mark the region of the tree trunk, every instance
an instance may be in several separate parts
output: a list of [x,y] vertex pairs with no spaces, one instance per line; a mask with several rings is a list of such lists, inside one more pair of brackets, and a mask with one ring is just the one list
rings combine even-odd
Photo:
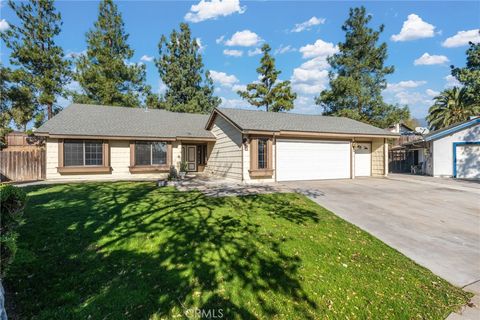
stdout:
[[51,103],[47,104],[47,110],[48,120],[52,118],[53,116],[53,107]]

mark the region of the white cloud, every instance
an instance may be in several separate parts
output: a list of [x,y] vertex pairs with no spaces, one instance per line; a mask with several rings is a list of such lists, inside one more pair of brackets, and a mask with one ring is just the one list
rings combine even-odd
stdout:
[[314,58],[307,61],[302,64],[302,68],[309,69],[328,69],[330,66],[328,62],[324,56],[321,56]]
[[260,48],[256,48],[253,50],[248,50],[248,56],[253,56],[261,54],[262,52]]
[[224,50],[223,51],[224,55],[237,57],[241,57],[243,55],[243,51],[239,50],[234,50],[226,49]]
[[10,26],[6,20],[5,19],[1,19],[0,22],[0,32],[4,32],[8,30],[10,27]]
[[158,82],[158,87],[157,89],[159,94],[164,94],[166,92],[167,88],[166,84],[160,79]]
[[425,52],[422,56],[414,60],[414,65],[428,65],[443,64],[447,62],[449,62],[449,60],[446,56],[442,55],[430,55],[429,53]]
[[235,84],[239,82],[238,78],[234,75],[229,75],[224,72],[220,72],[212,70],[210,72],[211,77],[214,82],[219,84],[222,86],[227,87],[231,87]]
[[403,91],[407,89],[415,88],[426,84],[428,82],[424,81],[420,81],[408,80],[406,81],[401,81],[397,83],[388,83],[387,86],[386,91],[389,92],[398,92]]
[[297,51],[297,49],[289,45],[286,46],[280,45],[274,52],[275,55],[282,54],[286,53],[291,52]]
[[232,90],[233,92],[242,91],[246,91],[246,87],[248,86],[240,84],[236,84],[232,86]]
[[225,37],[223,34],[222,36],[221,36],[214,41],[218,44],[219,44],[223,42]]
[[439,95],[440,93],[440,92],[430,89],[426,89],[425,93],[429,96],[431,97],[435,97]]
[[429,38],[435,36],[435,26],[424,21],[416,14],[410,14],[407,19],[403,24],[402,28],[399,34],[393,35],[391,36],[391,40],[396,42],[399,41],[406,41],[424,38]]
[[328,72],[330,66],[327,61],[327,57],[337,52],[338,48],[333,43],[329,43],[319,39],[313,44],[309,44],[299,49],[304,58],[312,58],[293,70],[293,73],[291,79],[293,89],[303,94],[309,95],[318,94],[325,89],[329,81]]
[[418,105],[423,105],[423,106],[427,105],[427,106],[432,104],[432,100],[429,97],[422,93],[418,92],[401,91],[395,94],[395,101],[400,104],[403,105],[413,106]]
[[311,114],[319,114],[322,110],[322,108],[315,104],[315,97],[310,95],[297,95],[297,98],[294,103],[295,103],[295,107],[293,110],[294,113]]
[[153,58],[155,57],[147,55],[143,55],[140,59],[142,61],[147,62],[151,62],[155,59]]
[[446,81],[445,88],[457,87],[461,87],[462,85],[455,77],[451,75],[446,75],[448,76],[444,77],[445,81]]
[[248,106],[243,99],[230,99],[223,97],[219,97],[221,98],[221,102],[220,106],[226,108],[241,108],[245,109],[246,106]]
[[199,48],[198,51],[199,53],[203,53],[205,50],[207,46],[202,44],[201,38],[196,38],[196,41]]
[[313,44],[308,44],[305,46],[301,47],[299,51],[302,53],[303,58],[308,58],[322,56],[328,56],[332,55],[337,52],[338,52],[338,47],[332,43],[329,43],[324,41],[320,39],[319,39]]
[[234,34],[231,38],[225,41],[225,45],[230,46],[245,46],[243,47],[255,46],[261,42],[262,40],[256,33],[249,30],[242,30],[244,31],[239,31]]
[[69,51],[65,56],[68,58],[76,58],[82,55],[86,55],[87,54],[87,50],[83,50],[81,51],[76,52],[74,51]]
[[308,20],[301,23],[295,24],[295,27],[290,31],[293,32],[300,32],[305,30],[309,30],[312,28],[311,27],[325,23],[325,19],[323,18],[318,18],[314,16]]
[[215,19],[222,16],[227,16],[232,14],[237,13],[241,14],[245,12],[246,8],[240,5],[240,0],[213,0],[209,1],[201,0],[198,4],[192,5],[189,12],[184,16],[185,20],[195,23],[210,19]]
[[463,46],[468,44],[469,42],[478,43],[480,42],[480,29],[475,29],[471,30],[465,31],[460,31],[456,34],[453,36],[446,39],[442,44],[443,47],[445,47],[449,48]]

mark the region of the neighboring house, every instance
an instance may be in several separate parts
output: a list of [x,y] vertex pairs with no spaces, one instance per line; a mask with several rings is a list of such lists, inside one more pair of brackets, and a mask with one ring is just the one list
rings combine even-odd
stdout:
[[385,129],[393,133],[396,133],[400,135],[399,139],[394,140],[389,146],[389,172],[398,173],[402,173],[411,172],[413,167],[422,166],[423,162],[425,161],[423,152],[423,148],[416,149],[412,148],[405,148],[404,145],[411,142],[421,140],[423,135],[416,130],[419,129],[422,133],[424,128],[419,127],[414,129],[403,123],[397,123]]
[[276,181],[353,178],[360,176],[382,176],[387,174],[388,158],[387,138],[396,138],[397,134],[346,118],[217,108],[209,115],[204,115],[170,112],[162,110],[73,104],[48,121],[36,131],[36,135],[47,137],[47,180],[64,179],[138,179],[166,177],[172,165],[178,171],[182,161],[187,161],[189,172],[205,172],[212,175],[244,182],[271,182]]
[[411,128],[402,122],[398,123],[397,123],[385,129],[393,133],[396,133],[402,135],[407,135],[416,134],[415,130]]
[[411,142],[404,145],[408,150],[420,150],[421,154],[425,155],[424,173],[437,177],[452,177],[466,179],[480,179],[480,116],[466,121],[455,124],[446,128],[431,132],[424,136],[422,140]]

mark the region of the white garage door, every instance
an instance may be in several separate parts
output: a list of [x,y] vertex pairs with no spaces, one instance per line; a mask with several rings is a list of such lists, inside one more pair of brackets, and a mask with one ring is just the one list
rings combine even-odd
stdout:
[[480,145],[459,145],[456,149],[456,174],[457,178],[468,179],[480,179]]
[[276,140],[276,168],[278,181],[306,180],[350,178],[350,142],[346,141],[287,140]]
[[354,163],[355,171],[355,177],[370,176],[371,174],[371,143],[357,143],[357,148],[355,151],[355,159]]

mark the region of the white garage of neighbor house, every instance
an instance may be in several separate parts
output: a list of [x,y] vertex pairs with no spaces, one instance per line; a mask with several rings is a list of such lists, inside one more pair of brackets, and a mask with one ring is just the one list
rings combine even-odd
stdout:
[[47,180],[130,179],[165,178],[173,167],[179,172],[181,163],[185,162],[189,171],[201,173],[248,183],[299,180],[334,179],[348,179],[363,176],[382,176],[387,174],[388,156],[387,139],[394,138],[398,135],[376,127],[346,118],[219,108],[214,109],[210,115],[201,115],[169,112],[164,110],[73,104],[65,109],[38,129],[35,134],[47,137],[46,149],[47,155],[46,174]]
[[409,148],[421,148],[425,158],[424,170],[426,174],[437,177],[451,177],[463,179],[480,179],[480,116],[466,121],[453,125],[443,129],[431,132],[423,137],[422,141],[416,141],[405,145]]

